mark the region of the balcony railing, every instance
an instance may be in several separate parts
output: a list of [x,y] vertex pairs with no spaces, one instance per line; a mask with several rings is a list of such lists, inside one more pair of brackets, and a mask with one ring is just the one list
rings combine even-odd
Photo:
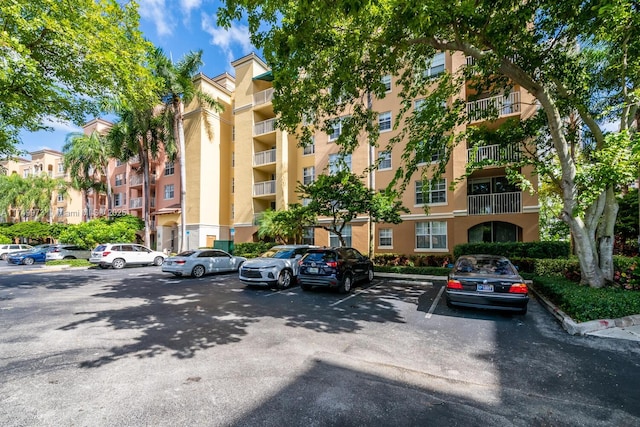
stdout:
[[[136,186],[143,185],[143,179],[144,179],[143,175],[140,174],[136,175],[130,176],[130,180],[129,182],[130,186]],[[155,184],[155,175],[150,175],[149,179],[149,183],[151,184]]]
[[253,102],[255,106],[271,103],[273,98],[273,94],[274,92],[273,88],[269,88],[269,89],[254,94],[253,98]]
[[518,161],[520,158],[520,152],[517,146],[502,147],[499,145],[489,145],[467,149],[468,158],[467,162],[480,162],[485,160],[500,161]]
[[522,212],[522,192],[508,192],[506,193],[498,193],[479,195],[468,195],[468,215],[482,215],[503,214],[518,213]]
[[476,121],[496,114],[500,117],[520,112],[521,111],[520,98],[520,91],[515,91],[510,93],[506,96],[500,95],[478,100],[477,101],[467,102],[466,107],[468,117],[470,121]]
[[276,162],[276,149],[273,149],[264,151],[255,153],[254,158],[254,163],[253,161],[254,166],[259,166],[267,164]]
[[267,181],[255,183],[253,189],[253,195],[255,196],[272,195],[276,193],[276,180],[270,180],[272,181]]
[[141,197],[137,197],[139,198],[134,198],[130,199],[130,206],[128,206],[132,209],[138,208],[142,208],[143,204],[143,198]]
[[275,119],[270,119],[260,122],[256,123],[254,126],[254,136],[260,135],[271,132],[275,131]]

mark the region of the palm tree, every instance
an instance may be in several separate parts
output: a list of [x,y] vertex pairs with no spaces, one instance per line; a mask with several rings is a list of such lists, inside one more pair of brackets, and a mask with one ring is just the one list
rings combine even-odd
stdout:
[[[67,136],[63,148],[65,172],[69,172],[71,177],[71,186],[84,194],[86,210],[86,221],[90,220],[92,215],[88,195],[91,190],[101,192],[106,190],[107,196],[108,209],[111,210],[111,188],[109,180],[109,161],[112,156],[110,148],[105,137],[96,131],[88,135],[81,133],[72,133]],[[104,183],[102,177],[106,178]]]
[[[186,167],[185,160],[186,146],[184,132],[184,108],[195,99],[216,111],[222,111],[222,105],[214,98],[198,89],[193,82],[196,73],[202,65],[202,51],[192,52],[187,53],[178,63],[174,63],[164,55],[161,49],[156,49],[155,56],[156,72],[163,82],[162,98],[164,105],[163,114],[167,131],[167,137],[178,142],[178,152],[180,168],[180,193],[181,223],[179,251],[183,251],[183,246],[186,239]],[[207,112],[202,108],[202,115],[207,131],[210,131]],[[171,140],[166,142],[170,144]]]
[[25,202],[25,195],[29,187],[27,181],[16,173],[13,173],[7,176],[0,176],[0,210],[6,214],[7,221],[15,216],[16,211],[21,221],[22,219],[21,211],[23,211]]
[[143,210],[144,232],[145,232],[144,241],[146,246],[150,246],[150,169],[151,161],[157,158],[161,145],[165,140],[164,135],[163,118],[154,113],[154,108],[135,110],[120,108],[118,112],[120,118],[114,125],[108,135],[114,157],[122,161],[126,161],[137,156],[140,162],[139,170],[143,173],[143,199],[144,203]]
[[60,178],[52,178],[45,172],[38,176],[31,176],[27,179],[28,185],[25,195],[25,199],[30,206],[30,210],[34,215],[30,215],[34,221],[38,221],[42,218],[48,216],[49,220],[49,224],[53,224],[53,197],[54,193],[65,196],[67,192],[68,183]]

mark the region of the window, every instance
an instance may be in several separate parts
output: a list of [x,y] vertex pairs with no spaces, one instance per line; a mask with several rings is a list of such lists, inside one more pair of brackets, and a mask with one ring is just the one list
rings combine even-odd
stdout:
[[[346,246],[352,246],[351,225],[347,224],[342,231],[342,236],[345,241]],[[333,247],[338,247],[342,246],[338,237],[338,235],[331,232],[329,232],[329,245]]]
[[312,165],[312,167],[309,167],[303,168],[303,185],[308,185],[312,183],[315,179],[315,169]]
[[379,164],[378,169],[380,170],[384,170],[391,169],[392,167],[391,156],[391,152],[389,151],[382,151],[384,152],[379,152],[378,156],[379,160]]
[[430,204],[443,203],[447,203],[446,192],[446,179],[441,179],[437,180],[430,180],[427,189],[423,185],[423,181],[416,181],[415,186],[415,195],[416,205]]
[[432,57],[427,65],[427,69],[425,72],[425,77],[434,77],[444,72],[445,70],[445,52],[440,52]]
[[175,166],[173,161],[168,161],[170,162],[166,162],[165,167],[164,175],[167,176],[172,175],[174,174]]
[[25,168],[23,171],[23,178],[25,178],[29,177],[31,173],[30,168]]
[[351,154],[345,155],[339,153],[329,154],[329,170],[330,174],[335,174],[340,171],[345,170],[350,171],[352,166],[351,161]]
[[315,153],[315,137],[313,137],[310,145],[305,146],[303,149],[303,155],[310,155]]
[[416,222],[416,249],[447,249],[447,223],[443,221],[434,221],[432,222]]
[[60,203],[64,202],[64,195],[62,194],[58,194],[57,197],[57,202]]
[[120,186],[124,184],[124,174],[116,174],[115,177],[115,186]]
[[391,130],[392,126],[392,121],[391,112],[383,112],[385,113],[380,113],[378,119],[379,130],[382,131],[386,131]]
[[[424,141],[419,143],[415,149],[415,153],[417,164],[437,163],[438,162],[445,157],[446,151],[444,145],[444,141],[439,141],[434,139],[428,142]],[[434,147],[438,149],[433,150]]]
[[63,217],[64,215],[64,208],[62,207],[58,207],[56,211],[56,216],[59,217]]
[[60,173],[61,174],[65,172],[64,168],[64,164],[63,162],[59,162],[58,165],[58,173]]
[[315,245],[315,228],[313,227],[304,227],[303,230],[303,234],[302,243],[308,245]]
[[308,206],[311,202],[311,199],[307,198],[303,198],[301,203],[303,207],[304,206]]
[[385,228],[387,229],[380,229],[379,232],[379,246],[382,247],[391,247],[393,246],[392,241],[393,230],[391,229]]
[[114,206],[119,207],[123,206],[126,204],[126,200],[125,193],[115,193],[113,197],[114,197]]
[[331,125],[332,129],[331,135],[330,133],[329,135],[329,143],[338,139],[342,132],[344,118],[340,118],[338,119],[334,119]]
[[385,86],[387,94],[389,91],[390,93],[392,88],[391,86],[392,82],[391,75],[386,75],[382,77],[381,81],[384,86]]
[[174,197],[174,184],[169,184],[164,186],[164,199],[173,199]]
[[118,159],[116,159],[116,167],[121,166],[123,164],[122,160]]

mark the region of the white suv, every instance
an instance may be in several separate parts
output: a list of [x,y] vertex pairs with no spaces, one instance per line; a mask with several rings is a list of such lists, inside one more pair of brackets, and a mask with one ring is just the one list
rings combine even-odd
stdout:
[[158,266],[162,265],[166,256],[164,253],[152,250],[144,246],[130,243],[109,243],[98,245],[92,252],[88,261],[102,268],[107,268],[112,267],[119,270],[127,265],[154,265]]
[[0,259],[6,260],[9,254],[12,253],[22,251],[29,250],[33,248],[31,245],[25,244],[5,244],[0,246]]
[[298,261],[305,254],[308,249],[314,247],[307,245],[280,245],[273,247],[259,257],[247,260],[242,265],[239,272],[239,278],[245,285],[258,285],[271,287],[276,286],[280,289],[285,289],[296,283],[299,268]]

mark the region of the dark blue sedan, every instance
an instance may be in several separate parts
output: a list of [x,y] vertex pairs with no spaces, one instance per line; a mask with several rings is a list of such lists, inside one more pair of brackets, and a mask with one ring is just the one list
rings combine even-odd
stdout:
[[46,260],[46,253],[49,248],[34,248],[34,249],[27,251],[16,252],[9,254],[7,258],[7,262],[11,264],[20,264],[31,265],[37,262],[42,262],[43,264]]

